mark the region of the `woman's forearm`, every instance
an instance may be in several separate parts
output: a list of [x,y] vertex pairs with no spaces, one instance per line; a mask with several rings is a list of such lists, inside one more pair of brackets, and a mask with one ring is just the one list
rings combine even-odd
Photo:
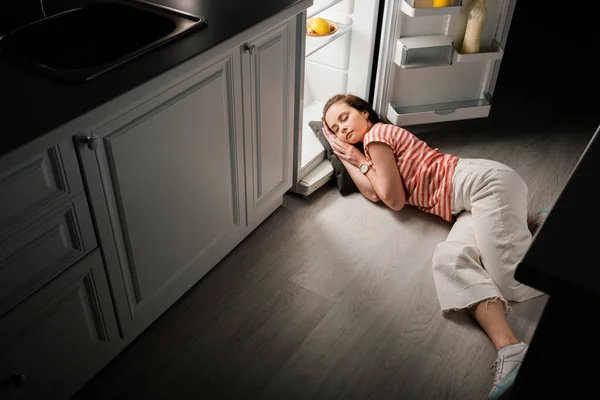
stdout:
[[[371,186],[375,192],[375,196],[376,196],[382,201],[390,208],[395,211],[399,211],[403,208],[406,201],[404,195],[398,196],[390,195],[389,191],[385,190],[382,184],[381,179],[385,179],[381,175],[381,171],[379,171],[374,168],[370,168],[365,175],[364,173],[364,177],[368,179]],[[404,193],[404,189],[402,186],[402,193]]]
[[346,161],[340,158],[340,160],[343,164],[350,175],[352,179],[361,193],[368,199],[373,202],[377,202],[381,200],[380,199],[372,185],[368,177],[364,174],[356,167],[350,164]]
[[368,180],[371,185],[371,187],[375,193],[375,195],[389,207],[395,211],[399,211],[404,205],[404,198],[400,202],[399,199],[391,198],[387,196],[385,191],[380,183],[378,171],[371,167],[368,172],[362,175]]

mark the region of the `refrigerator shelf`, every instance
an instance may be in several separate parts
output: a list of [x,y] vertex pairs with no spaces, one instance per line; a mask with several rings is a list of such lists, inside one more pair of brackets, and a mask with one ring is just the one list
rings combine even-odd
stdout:
[[338,27],[337,31],[333,34],[327,36],[317,37],[313,37],[306,34],[306,45],[305,58],[311,55],[320,49],[344,35],[350,32],[352,25],[337,23]]
[[405,14],[411,17],[424,17],[431,16],[450,15],[454,15],[459,14],[461,10],[461,6],[453,6],[433,8],[414,8],[404,0],[399,0],[401,3],[401,11]]
[[329,0],[326,4],[316,5],[311,6],[307,11],[307,19],[311,18],[319,13],[324,11],[343,1],[344,0]]
[[488,117],[491,104],[488,98],[472,100],[423,105],[402,107],[390,102],[388,106],[387,117],[392,124],[402,126],[449,121],[453,120],[477,118]]
[[425,35],[423,36],[404,37],[397,40],[394,62],[401,67],[406,69],[413,68],[419,68],[439,66],[447,66],[452,64],[454,48],[452,40],[449,36],[443,35]]
[[489,50],[490,51],[471,54],[463,54],[459,53],[458,49],[454,52],[453,61],[458,63],[463,62],[478,62],[492,60],[498,60],[502,59],[504,51],[500,44],[496,41],[492,40]]

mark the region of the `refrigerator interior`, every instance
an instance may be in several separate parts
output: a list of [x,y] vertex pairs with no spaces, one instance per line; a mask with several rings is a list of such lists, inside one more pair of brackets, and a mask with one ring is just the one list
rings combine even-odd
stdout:
[[[515,1],[507,0],[486,0],[487,16],[482,27],[480,52],[473,54],[461,54],[460,50],[467,22],[469,8],[473,0],[455,0],[451,6],[439,8],[412,8],[413,0],[394,0],[386,2],[382,29],[389,34],[383,36],[379,58],[376,87],[374,97],[374,107],[377,112],[385,116],[394,124],[404,126],[464,119],[488,117],[496,79],[502,58]],[[428,0],[421,0],[421,5]]]
[[[500,66],[516,0],[486,0],[487,16],[483,25],[480,52],[473,54],[461,54],[460,50],[467,22],[469,9],[474,0],[451,0],[450,6],[434,8],[431,0],[316,0],[307,11],[307,19],[318,16],[334,21],[339,25],[339,30],[332,35],[320,37],[306,36],[302,129],[296,193],[308,195],[327,182],[333,175],[333,169],[326,157],[325,151],[307,123],[321,120],[323,106],[330,97],[339,93],[351,93],[369,100],[369,84],[374,78],[373,108],[395,125],[405,126],[484,117],[489,115],[495,83]],[[383,7],[379,53],[374,55],[378,8]],[[371,77],[371,69],[375,57],[377,62],[375,76]]]
[[318,16],[334,22],[338,25],[338,30],[331,35],[316,37],[306,35],[302,131],[301,138],[299,182],[296,189],[297,194],[307,195],[313,192],[327,182],[333,175],[333,170],[323,147],[307,123],[321,120],[323,107],[329,98],[340,93],[350,93],[367,99],[371,80],[371,72],[374,54],[373,50],[376,31],[377,15],[379,0],[315,0],[313,4],[307,11],[307,19]]

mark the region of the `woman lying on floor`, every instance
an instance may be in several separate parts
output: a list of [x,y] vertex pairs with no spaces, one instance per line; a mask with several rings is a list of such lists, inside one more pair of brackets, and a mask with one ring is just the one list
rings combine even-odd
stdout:
[[[370,105],[361,98],[351,95],[336,95],[327,102],[323,111],[323,130],[335,153],[344,165],[361,193],[372,202],[381,201],[394,210],[399,211],[407,204],[440,217],[449,222],[455,221],[446,240],[438,245],[433,255],[433,275],[443,316],[452,311],[467,310],[482,327],[498,350],[494,383],[489,399],[498,399],[512,384],[529,345],[516,339],[507,321],[508,301],[521,302],[543,294],[515,280],[514,271],[530,245],[532,237],[527,225],[527,187],[521,177],[510,167],[492,160],[462,158],[433,149],[406,130],[394,125],[382,123]],[[353,145],[363,142],[364,154]]]

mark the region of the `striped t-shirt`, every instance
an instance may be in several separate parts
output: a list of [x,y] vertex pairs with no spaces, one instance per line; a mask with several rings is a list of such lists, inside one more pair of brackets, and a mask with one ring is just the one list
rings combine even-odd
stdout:
[[390,124],[376,123],[364,137],[363,141],[365,154],[369,164],[373,167],[373,163],[368,151],[368,145],[372,142],[383,142],[392,148],[406,192],[406,204],[412,205],[426,212],[437,215],[448,221],[452,221],[452,178],[458,158],[453,155],[440,153],[437,148],[433,149],[403,128]]

